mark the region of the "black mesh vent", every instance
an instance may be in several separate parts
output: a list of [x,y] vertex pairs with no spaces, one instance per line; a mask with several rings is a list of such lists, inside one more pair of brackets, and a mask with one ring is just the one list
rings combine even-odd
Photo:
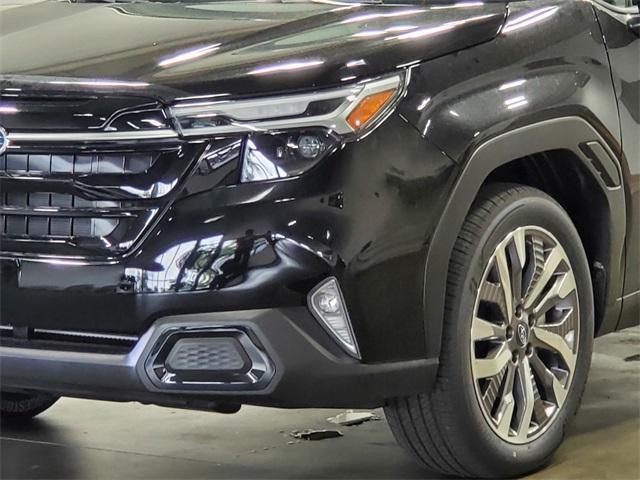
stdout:
[[138,174],[147,171],[154,163],[156,156],[152,153],[103,153],[81,154],[37,153],[5,153],[0,158],[0,170],[12,174],[18,174],[22,173],[47,175],[64,174],[80,175],[85,174]]
[[[120,221],[116,218],[104,218],[52,216],[46,215],[46,209],[53,207],[62,207],[72,209],[90,208],[97,209],[122,208],[122,201],[89,201],[73,195],[56,193],[37,193],[15,192],[0,194],[0,204],[5,212],[13,209],[17,214],[5,215],[0,215],[0,231],[5,235],[39,237],[71,237],[75,236],[88,237],[103,237],[111,233],[117,226]],[[16,212],[28,212],[22,216]]]

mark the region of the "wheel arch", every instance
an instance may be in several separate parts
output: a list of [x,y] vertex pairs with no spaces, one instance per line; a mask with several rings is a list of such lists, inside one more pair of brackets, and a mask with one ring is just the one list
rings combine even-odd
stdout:
[[[550,119],[511,130],[489,139],[466,154],[459,174],[429,245],[424,276],[424,319],[428,357],[438,357],[440,353],[448,268],[454,242],[473,203],[483,185],[494,180],[518,182],[517,174],[529,181],[520,182],[543,189],[566,207],[566,203],[550,188],[523,175],[519,168],[525,160],[543,168],[545,161],[552,165],[568,162],[580,171],[592,189],[594,184],[598,187],[594,194],[602,206],[601,219],[607,226],[610,240],[603,252],[603,241],[597,247],[589,246],[603,268],[597,267],[594,273],[594,295],[598,298],[596,306],[596,329],[598,335],[615,330],[621,307],[619,299],[622,290],[624,270],[624,241],[626,229],[625,198],[620,164],[614,152],[593,125],[581,117],[571,116]],[[572,217],[585,244],[585,235],[596,233],[585,220],[578,222]],[[593,254],[590,261],[593,272]]]

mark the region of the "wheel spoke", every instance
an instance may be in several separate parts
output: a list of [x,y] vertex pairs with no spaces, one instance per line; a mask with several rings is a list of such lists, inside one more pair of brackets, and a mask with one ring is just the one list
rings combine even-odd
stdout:
[[492,377],[499,373],[511,359],[512,355],[507,346],[504,342],[496,351],[492,357],[478,359],[474,359],[474,371],[476,378],[481,379]]
[[497,409],[496,416],[497,432],[505,437],[509,437],[510,429],[515,409],[515,399],[513,393],[515,374],[516,369],[515,364],[509,362],[500,401]]
[[512,283],[509,266],[506,256],[506,251],[501,247],[496,253],[495,257],[496,265],[497,267],[504,300],[504,305],[506,308],[504,312],[506,316],[506,320],[510,320],[513,315],[513,306]]
[[526,263],[526,245],[525,228],[518,228],[514,233],[513,240],[516,251],[518,262],[523,270]]
[[506,335],[506,327],[477,317],[475,317],[472,324],[471,336],[473,341],[480,341],[494,339],[499,339],[504,340]]
[[526,262],[526,250],[525,231],[523,228],[519,228],[514,232],[513,239],[513,246],[511,258],[511,262],[512,294],[514,299],[518,301],[523,297],[523,273]]
[[521,385],[523,401],[524,405],[519,420],[517,432],[517,438],[521,441],[525,441],[528,435],[534,411],[535,395],[534,391],[532,374],[528,358],[524,357],[518,368],[519,378]]
[[500,412],[500,416],[497,425],[498,433],[505,437],[509,436],[510,428],[515,408],[515,401],[512,393],[503,403],[503,408]]
[[500,284],[493,283],[485,279],[480,285],[478,296],[480,300],[499,306],[503,321],[508,321],[507,310],[503,292]]
[[534,354],[531,358],[531,365],[537,374],[545,391],[545,393],[548,399],[552,398],[555,404],[559,407],[563,404],[567,394],[566,390],[557,377],[546,366],[539,357],[538,355]]
[[[544,402],[542,399],[536,382],[534,380],[533,384],[534,398],[534,403],[533,407],[535,420],[538,425],[540,425],[544,423],[548,417],[546,407]],[[533,367],[532,361],[530,361],[530,365]]]
[[545,313],[564,299],[576,289],[575,279],[572,272],[567,272],[557,276],[552,286],[544,296],[533,307],[533,314],[537,317]]
[[551,279],[564,257],[561,247],[555,246],[550,250],[544,263],[542,271],[540,275],[531,286],[525,297],[525,301],[524,305],[526,309],[530,309],[535,305],[539,303],[539,298],[545,287]]
[[575,333],[577,326],[577,315],[573,308],[568,308],[558,322],[537,324],[535,328],[545,330],[564,339],[573,353],[575,351]]
[[563,337],[541,326],[536,326],[531,329],[533,343],[539,347],[550,350],[560,355],[570,373],[573,372],[575,361],[575,356],[571,347],[567,343]]
[[499,373],[494,376],[490,378],[482,397],[485,407],[488,411],[492,411],[492,410],[499,395],[501,387],[509,366],[507,363]]
[[530,258],[531,263],[530,270],[530,274],[528,279],[523,287],[523,297],[526,298],[530,293],[531,288],[536,284],[544,268],[544,244],[540,238],[533,236],[530,241],[530,247],[531,251]]

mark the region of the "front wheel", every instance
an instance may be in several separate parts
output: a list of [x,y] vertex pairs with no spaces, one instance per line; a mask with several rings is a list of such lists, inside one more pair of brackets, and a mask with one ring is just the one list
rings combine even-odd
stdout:
[[521,475],[544,465],[561,443],[567,426],[577,411],[589,369],[593,338],[593,296],[587,259],[579,236],[567,213],[551,198],[537,189],[497,183],[484,189],[467,217],[455,244],[449,268],[443,338],[438,378],[433,393],[392,400],[385,410],[391,429],[398,441],[426,467],[447,474],[472,477],[503,477]]

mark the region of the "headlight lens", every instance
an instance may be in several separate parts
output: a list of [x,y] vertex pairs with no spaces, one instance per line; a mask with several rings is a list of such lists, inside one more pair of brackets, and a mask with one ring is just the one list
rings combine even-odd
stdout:
[[263,181],[300,175],[330,154],[343,143],[355,140],[373,129],[395,106],[402,95],[407,80],[404,72],[391,76],[369,81],[346,87],[312,93],[234,101],[181,103],[171,107],[170,111],[182,136],[218,136],[241,133],[245,136],[241,182]]
[[338,136],[325,129],[316,128],[296,130],[279,133],[249,134],[246,140],[242,165],[241,182],[261,181],[296,176],[308,170],[332,152],[339,146],[341,141]]

